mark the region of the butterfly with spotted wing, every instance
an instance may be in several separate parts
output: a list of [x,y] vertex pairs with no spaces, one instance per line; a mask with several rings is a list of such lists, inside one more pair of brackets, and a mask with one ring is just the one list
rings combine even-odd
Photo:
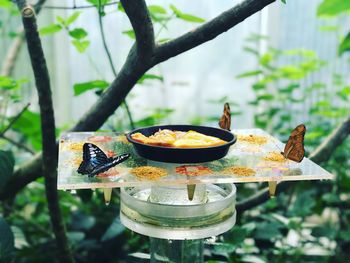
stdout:
[[290,136],[285,146],[284,150],[285,151],[280,153],[287,159],[289,159],[296,162],[301,162],[303,159],[305,154],[304,143],[304,137],[306,132],[306,128],[304,124],[300,124],[292,131]]
[[100,148],[95,145],[91,143],[85,143],[83,146],[83,160],[78,168],[77,172],[81,174],[87,174],[90,178],[96,175],[106,171],[118,164],[124,161],[130,157],[130,154],[124,154],[114,157],[108,158],[104,152]]
[[224,105],[224,109],[223,114],[219,122],[220,129],[221,128],[230,131],[231,125],[231,118],[230,107],[228,103],[225,103]]

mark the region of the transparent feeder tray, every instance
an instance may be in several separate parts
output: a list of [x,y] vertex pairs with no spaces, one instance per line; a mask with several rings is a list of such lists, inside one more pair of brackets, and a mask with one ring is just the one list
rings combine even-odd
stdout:
[[[226,157],[216,161],[197,164],[174,164],[149,161],[139,156],[134,152],[133,147],[126,139],[124,134],[100,132],[88,132],[68,133],[63,135],[60,140],[59,151],[58,182],[58,189],[66,190],[75,189],[91,189],[102,188],[160,186],[172,186],[202,184],[243,183],[250,182],[269,182],[315,180],[332,179],[334,176],[307,158],[300,163],[287,160],[280,162],[269,161],[265,159],[270,152],[280,153],[285,145],[261,129],[248,129],[246,130],[234,130],[233,133],[238,136],[237,142],[231,146]],[[85,142],[90,142],[95,144],[105,152],[112,155],[126,153],[130,153],[131,157],[126,161],[112,168],[103,174],[90,178],[85,175],[78,174],[77,170],[82,160],[82,147]],[[132,173],[132,169],[141,166],[153,166],[166,170],[166,175],[156,180],[149,178],[139,178]],[[225,173],[226,168],[237,166],[253,169],[254,175],[246,176]],[[261,136],[266,138],[266,143],[261,145],[248,143],[239,139],[243,136]],[[201,171],[200,175],[195,173]]]

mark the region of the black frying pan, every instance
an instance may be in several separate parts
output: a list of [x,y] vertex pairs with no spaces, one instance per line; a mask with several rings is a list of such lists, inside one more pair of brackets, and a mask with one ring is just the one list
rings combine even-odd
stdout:
[[[175,163],[198,163],[211,161],[219,159],[226,155],[230,146],[236,142],[236,136],[229,131],[218,128],[189,125],[163,125],[159,126],[154,126],[136,129],[127,134],[128,141],[132,143],[136,152],[142,157],[155,161]],[[131,134],[139,132],[146,136],[152,135],[160,129],[166,129],[180,131],[186,131],[193,130],[209,136],[214,136],[226,141],[228,142],[222,145],[210,147],[198,148],[175,148],[149,145],[138,142],[131,138]]]

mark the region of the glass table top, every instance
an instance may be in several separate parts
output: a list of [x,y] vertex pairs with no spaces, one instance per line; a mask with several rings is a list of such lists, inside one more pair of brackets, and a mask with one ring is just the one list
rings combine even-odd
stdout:
[[[232,130],[238,138],[236,143],[230,147],[228,154],[222,159],[206,163],[192,164],[178,164],[157,162],[145,159],[136,154],[132,144],[128,142],[124,134],[105,132],[77,132],[67,133],[61,136],[59,146],[58,185],[58,189],[68,190],[73,189],[86,189],[140,186],[164,186],[189,185],[207,183],[217,184],[224,183],[269,182],[334,179],[334,176],[318,165],[306,158],[300,163],[285,159],[281,153],[285,145],[264,131],[259,129]],[[83,145],[86,141],[98,146],[108,158],[128,152],[131,156],[126,161],[113,167],[102,173],[92,177],[78,173],[77,170],[83,159]]]

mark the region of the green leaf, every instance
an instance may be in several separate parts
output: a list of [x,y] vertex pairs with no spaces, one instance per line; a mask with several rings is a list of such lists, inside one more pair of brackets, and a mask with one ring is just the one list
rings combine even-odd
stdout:
[[282,3],[286,4],[286,0],[281,0]]
[[125,228],[120,221],[119,217],[118,219],[117,217],[108,228],[101,238],[101,240],[102,242],[110,240],[119,236],[124,232]]
[[128,36],[130,38],[134,40],[136,37],[135,38],[135,33],[133,29],[129,29],[131,30],[123,31],[122,30],[122,34],[124,34]]
[[77,96],[89,90],[94,89],[98,89],[102,90],[106,88],[110,85],[109,83],[103,80],[93,80],[95,81],[90,81],[88,82],[75,84],[73,88],[74,88],[74,96]]
[[274,99],[274,96],[270,94],[263,94],[258,96],[257,95],[257,100],[259,101],[263,100],[270,101]]
[[297,80],[303,78],[305,75],[304,71],[303,71],[299,68],[295,66],[289,65],[285,66],[284,66],[279,69],[283,77],[289,79],[293,80]]
[[25,235],[22,230],[21,228],[15,226],[11,226],[11,229],[13,233],[14,237],[14,242],[15,248],[20,249],[27,247],[29,247],[29,245],[26,239]]
[[291,94],[295,89],[300,87],[300,85],[295,83],[293,85],[293,83],[291,84],[286,87],[280,89],[278,90],[282,93]]
[[102,6],[108,3],[109,2],[111,1],[109,0],[87,0],[88,2],[96,6],[97,8],[99,5],[100,2]]
[[148,8],[149,12],[151,13],[166,14],[167,12],[162,6],[156,5],[149,5]]
[[269,37],[267,36],[253,33],[247,38],[246,37],[246,41],[251,42],[260,42],[262,40],[269,40]]
[[243,78],[253,76],[259,75],[263,73],[263,71],[261,70],[255,70],[253,71],[249,71],[242,74],[236,76],[236,78]]
[[16,80],[13,79],[9,77],[5,76],[0,76],[0,89],[3,89],[10,90],[18,88],[19,86]]
[[266,89],[266,85],[262,83],[256,83],[252,85],[253,90],[256,91]]
[[239,227],[234,227],[229,233],[225,235],[225,241],[229,241],[230,244],[237,245],[237,246],[241,244],[245,239],[247,235],[247,231],[245,228]]
[[[89,230],[96,225],[96,218],[93,216],[85,213],[79,210],[77,211],[72,212],[71,216],[71,220],[70,229],[74,231],[80,231],[85,232]],[[86,190],[88,189],[83,189]]]
[[229,254],[233,253],[235,251],[236,247],[235,245],[228,243],[214,243],[212,249],[212,253],[214,254],[221,255],[227,257],[229,257]]
[[72,40],[72,44],[76,47],[77,51],[81,53],[85,52],[85,51],[88,47],[90,45],[90,41],[86,40],[82,41],[77,39],[73,39],[75,40]]
[[71,24],[75,21],[76,21],[76,19],[80,16],[81,12],[77,11],[75,12],[71,15],[65,20],[65,25],[67,26]]
[[65,26],[65,19],[64,18],[60,16],[56,16],[56,21],[58,22],[64,26]]
[[39,30],[39,34],[42,36],[53,34],[62,30],[62,26],[58,24],[51,24],[51,25],[44,27],[40,29]]
[[163,38],[161,39],[160,39],[156,42],[160,43],[164,43],[167,42],[171,40],[171,38]]
[[329,101],[325,100],[320,100],[322,101],[317,101],[319,102],[315,103],[315,107],[330,107],[331,105]]
[[281,233],[276,224],[272,223],[264,222],[259,223],[261,224],[257,224],[257,226],[254,237],[256,238],[254,239],[269,240],[273,240],[277,238],[281,237]]
[[350,230],[346,230],[345,232],[344,230],[340,232],[339,235],[340,238],[345,241],[348,242],[350,241]]
[[13,123],[12,129],[19,132],[20,133],[27,139],[34,148],[36,150],[40,150],[41,148],[41,131],[40,114],[32,111],[26,110],[14,124]]
[[0,8],[6,8],[7,9],[11,7],[11,1],[7,0],[0,0]]
[[7,223],[1,216],[0,218],[0,261],[3,262],[12,262],[8,259],[11,258],[11,257],[14,250],[14,236],[9,225]]
[[188,14],[184,14],[184,13],[178,16],[178,18],[179,18],[186,21],[197,23],[201,23],[205,22],[205,19],[192,15]]
[[297,197],[290,210],[290,214],[294,216],[298,216],[303,217],[312,214],[312,208],[314,208],[316,204],[316,201],[314,195],[314,191],[312,190],[304,190],[304,191],[297,194]]
[[174,112],[174,109],[164,108],[155,108],[154,111],[154,113],[149,115],[146,117],[139,120],[135,122],[135,126],[140,127],[145,126],[149,126],[154,125],[157,123],[158,123],[169,116]]
[[265,67],[269,67],[270,62],[273,60],[273,55],[270,53],[265,53],[265,54],[261,56],[260,61],[259,61],[261,65]]
[[118,5],[118,11],[125,13],[124,7],[122,5],[120,1],[119,1],[117,5]]
[[350,10],[350,1],[346,0],[323,0],[323,1],[318,7],[317,12],[317,16],[335,16],[343,12]]
[[312,131],[310,132],[310,131],[305,134],[305,138],[306,140],[310,140],[311,141],[324,136],[324,132],[322,131]]
[[334,239],[337,233],[337,230],[333,228],[331,227],[333,226],[327,226],[329,227],[323,226],[318,226],[314,228],[313,229],[311,234],[316,237],[327,237],[332,240]]
[[339,27],[338,29],[338,26],[320,26],[319,29],[320,31],[331,32],[338,31]]
[[13,155],[12,152],[0,150],[0,190],[5,185],[8,179],[12,176],[14,168],[15,160]]
[[258,50],[251,47],[245,46],[247,47],[243,47],[243,50],[254,55],[258,57],[259,56],[259,52]]
[[347,86],[343,88],[339,91],[337,91],[336,95],[337,93],[337,97],[338,96],[345,101],[347,101],[348,97],[350,94],[350,86]]
[[345,52],[346,52],[350,51],[350,31],[344,39],[343,39],[338,48],[338,52],[339,56],[343,54]]
[[202,18],[189,14],[184,13],[178,9],[173,5],[171,3],[170,8],[173,11],[177,18],[181,19],[185,21],[198,23],[202,23],[206,21]]
[[143,84],[145,80],[149,79],[151,80],[153,79],[158,80],[162,82],[164,81],[164,80],[163,76],[152,74],[145,74],[136,82],[139,84]]
[[84,232],[74,231],[70,231],[68,232],[67,233],[67,237],[69,241],[69,243],[73,245],[77,245],[79,242],[83,241],[85,237],[85,233]]
[[86,29],[80,28],[76,28],[74,29],[69,31],[69,35],[74,38],[80,40],[78,39],[82,39],[86,37],[88,33],[84,30]]

